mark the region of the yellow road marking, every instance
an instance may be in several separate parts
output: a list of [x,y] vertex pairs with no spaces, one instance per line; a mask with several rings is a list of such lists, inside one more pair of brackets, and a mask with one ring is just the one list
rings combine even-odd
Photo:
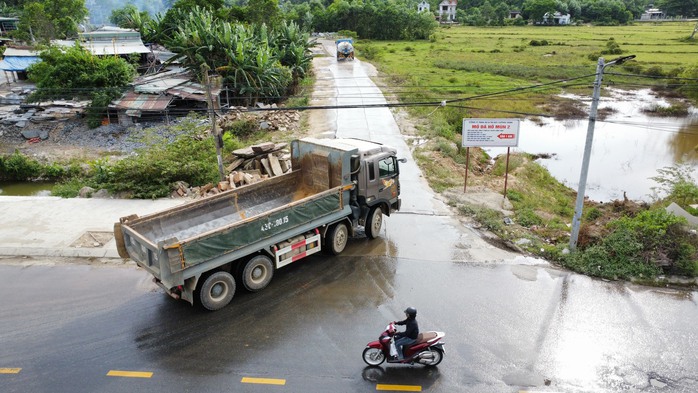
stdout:
[[121,377],[140,378],[151,378],[153,374],[152,372],[146,372],[126,371],[114,370],[110,370],[107,374],[107,376]]
[[379,384],[376,386],[376,390],[389,391],[412,391],[419,392],[423,391],[421,386],[413,385],[395,385]]
[[0,368],[0,374],[18,374],[21,370],[21,368]]
[[259,378],[244,377],[243,377],[241,381],[241,383],[261,384],[278,385],[285,385],[287,380],[283,379]]

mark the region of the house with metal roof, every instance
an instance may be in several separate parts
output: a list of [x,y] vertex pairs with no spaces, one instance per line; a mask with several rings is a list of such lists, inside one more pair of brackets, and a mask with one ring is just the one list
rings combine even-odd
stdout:
[[15,82],[18,80],[27,80],[27,69],[30,65],[40,61],[38,52],[27,48],[21,48],[9,47],[5,49],[3,60],[0,63],[0,69],[3,71],[8,82]]
[[[109,119],[116,118],[120,124],[125,125],[151,120],[156,121],[163,120],[168,123],[171,117],[185,116],[191,111],[202,111],[208,108],[206,92],[206,87],[193,81],[190,73],[182,68],[174,67],[171,69],[137,78],[133,85],[132,89],[109,106]],[[219,103],[220,88],[212,88],[211,93],[213,100]]]

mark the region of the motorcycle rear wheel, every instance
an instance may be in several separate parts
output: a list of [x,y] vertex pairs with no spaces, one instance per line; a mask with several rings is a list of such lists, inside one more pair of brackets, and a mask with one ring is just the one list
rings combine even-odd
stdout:
[[377,348],[367,347],[369,348],[364,349],[362,356],[365,363],[371,366],[376,366],[382,364],[385,360],[385,356],[381,350]]
[[431,348],[427,351],[431,353],[433,357],[431,362],[427,364],[425,364],[425,366],[432,367],[438,365],[443,359],[444,354],[442,350],[438,348]]

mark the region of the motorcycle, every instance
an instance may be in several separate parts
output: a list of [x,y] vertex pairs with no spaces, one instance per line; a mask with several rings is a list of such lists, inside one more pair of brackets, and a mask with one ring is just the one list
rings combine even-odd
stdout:
[[394,345],[394,337],[397,331],[394,322],[390,322],[383,333],[380,335],[379,339],[368,343],[362,354],[364,362],[371,366],[376,366],[381,364],[387,359],[387,363],[395,363],[414,364],[415,362],[426,366],[436,366],[442,361],[445,353],[444,348],[445,343],[441,341],[445,335],[443,332],[431,331],[420,333],[415,343],[410,346],[405,346],[403,350],[404,354],[404,359],[400,360],[395,356],[391,356],[391,350],[396,355],[396,349]]

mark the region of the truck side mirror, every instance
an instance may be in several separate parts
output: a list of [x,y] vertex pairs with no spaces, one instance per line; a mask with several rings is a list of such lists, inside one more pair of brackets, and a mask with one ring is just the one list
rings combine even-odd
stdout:
[[398,162],[402,163],[406,163],[407,161],[407,159],[405,158],[401,158],[397,160]]

